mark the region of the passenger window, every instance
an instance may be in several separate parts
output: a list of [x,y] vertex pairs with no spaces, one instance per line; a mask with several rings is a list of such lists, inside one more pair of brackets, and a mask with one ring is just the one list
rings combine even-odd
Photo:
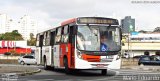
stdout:
[[51,34],[50,41],[50,45],[54,45],[55,43],[55,31],[52,31]]
[[38,33],[36,40],[36,46],[39,46],[40,42],[39,39],[40,37]]
[[50,45],[50,31],[46,32],[47,33],[46,36],[46,40],[45,38],[46,42],[45,40],[46,44],[46,45]]
[[68,34],[68,25],[66,26],[64,26],[64,34]]
[[43,43],[44,47],[46,44],[46,39],[47,33],[45,32],[44,34]]
[[69,37],[68,30],[68,25],[66,26],[64,26],[64,33],[63,38],[63,42],[66,43],[68,42],[68,35]]
[[56,43],[60,43],[61,39],[61,28],[58,28],[57,31],[56,38],[55,36],[55,41]]

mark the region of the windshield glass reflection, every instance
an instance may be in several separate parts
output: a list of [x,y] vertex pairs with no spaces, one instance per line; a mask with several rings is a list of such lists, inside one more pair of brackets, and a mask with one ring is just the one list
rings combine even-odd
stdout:
[[94,51],[116,51],[120,50],[120,35],[119,31],[120,31],[118,27],[97,26],[78,26],[77,39],[77,46],[79,50]]

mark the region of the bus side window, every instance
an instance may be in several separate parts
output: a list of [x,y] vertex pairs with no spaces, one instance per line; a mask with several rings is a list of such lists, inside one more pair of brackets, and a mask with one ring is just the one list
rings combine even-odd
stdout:
[[60,28],[62,29],[61,32],[61,41],[59,42],[64,43],[64,27]]
[[57,44],[61,42],[61,28],[58,28],[56,31],[55,43]]
[[39,46],[40,44],[40,40],[39,42],[40,38],[39,34],[37,34],[36,39],[36,46]]
[[46,34],[45,44],[48,45],[50,45],[50,31],[47,31]]
[[50,37],[51,35],[50,41],[50,45],[54,45],[55,41],[55,33],[56,35],[55,31],[52,31]]
[[43,45],[43,43],[44,35],[40,35],[39,46],[42,47]]
[[45,31],[43,41],[43,46],[47,45],[46,44],[46,39],[47,33]]
[[65,27],[64,25],[64,30],[63,34],[64,32],[63,38],[63,42],[66,43],[68,42],[68,35],[69,37],[68,29],[68,25],[67,25]]

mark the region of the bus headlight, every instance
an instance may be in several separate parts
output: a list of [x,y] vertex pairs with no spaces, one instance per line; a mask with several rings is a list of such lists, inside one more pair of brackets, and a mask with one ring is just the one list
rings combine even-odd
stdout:
[[77,51],[77,57],[81,59],[82,59],[82,55],[80,51]]
[[116,60],[119,60],[121,57],[121,53],[119,51],[119,55],[118,53]]
[[116,60],[119,60],[120,58],[120,56],[118,54]]

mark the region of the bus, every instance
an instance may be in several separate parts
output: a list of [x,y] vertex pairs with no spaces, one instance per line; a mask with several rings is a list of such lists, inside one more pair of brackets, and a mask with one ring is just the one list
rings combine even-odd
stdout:
[[[36,39],[36,46],[35,57],[36,55],[37,64],[42,65],[44,65],[44,68],[47,69],[51,67],[55,68],[64,69],[66,73],[70,73],[72,69],[85,70],[101,70],[101,74],[106,75],[107,73],[107,69],[119,69],[120,67],[121,61],[120,57],[121,51],[121,29],[120,27],[117,19],[101,17],[79,17],[77,18],[69,19],[69,20],[62,22],[60,26],[59,27],[55,27],[53,28],[37,34]],[[105,45],[101,46],[101,40],[102,36],[106,38],[105,40],[102,41],[107,45]]]

